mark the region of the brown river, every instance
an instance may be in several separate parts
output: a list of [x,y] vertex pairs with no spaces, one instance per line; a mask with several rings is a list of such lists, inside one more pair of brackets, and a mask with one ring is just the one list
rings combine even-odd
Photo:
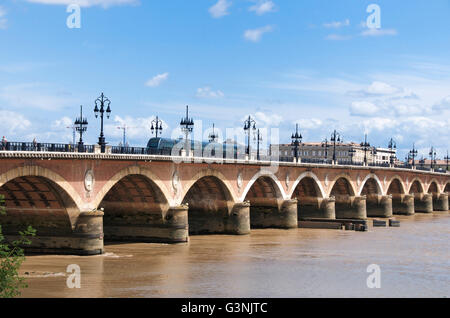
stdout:
[[[397,217],[401,222],[401,228],[370,228],[368,232],[310,229],[278,230],[253,230],[250,236],[191,236],[189,243],[177,245],[155,244],[109,244],[105,246],[106,254],[99,256],[80,257],[76,256],[28,256],[21,268],[21,274],[25,277],[29,287],[22,291],[22,297],[450,297],[450,213],[436,213],[432,215],[419,214],[407,217]],[[70,274],[66,272],[69,264],[77,264],[80,268],[81,288],[68,288],[66,282]],[[370,274],[366,268],[371,264],[377,264],[380,269],[380,288],[368,288],[366,281]]]

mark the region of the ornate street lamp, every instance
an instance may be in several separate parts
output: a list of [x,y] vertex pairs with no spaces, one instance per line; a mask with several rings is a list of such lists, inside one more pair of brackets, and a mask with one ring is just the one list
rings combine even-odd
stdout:
[[395,164],[395,159],[394,152],[397,148],[396,143],[393,139],[392,137],[389,142],[388,147],[389,148],[391,153],[390,160],[390,164],[393,165]]
[[194,123],[193,118],[189,118],[189,109],[187,105],[186,107],[186,117],[181,119],[180,123],[181,129],[185,134],[185,150],[187,155],[191,154],[190,153],[189,138],[189,134],[193,131]]
[[256,130],[256,124],[255,120],[252,119],[250,115],[247,120],[244,123],[244,130],[248,135],[248,143],[246,151],[246,153],[250,159],[250,141],[251,131],[255,132]]
[[[100,113],[101,125],[101,130],[99,138],[99,143],[98,143],[101,147],[101,153],[105,153],[106,148],[106,144],[103,130],[104,124],[103,125],[104,119],[104,114],[106,111],[107,119],[111,118],[110,117],[111,111],[110,105],[111,103],[109,99],[105,97],[103,93],[102,93],[100,97],[95,100],[95,106],[94,110],[95,116],[97,119]],[[107,107],[105,111],[105,106],[107,106]]]
[[254,135],[254,140],[258,141],[257,142],[257,159],[259,162],[260,158],[260,146],[259,148],[260,143],[263,139],[262,138],[262,134],[260,133],[260,129],[257,129],[257,132],[255,136]]
[[417,157],[418,153],[417,149],[415,149],[415,145],[413,142],[413,148],[414,149],[410,150],[409,155],[409,159],[412,159],[412,166],[414,170],[415,164],[415,157]]
[[291,139],[292,139],[292,143],[291,144],[294,148],[294,155],[297,163],[299,160],[299,146],[302,141],[302,136],[300,132],[299,134],[298,128],[298,124],[296,124],[296,132],[292,134]]
[[429,154],[430,156],[431,161],[430,164],[432,170],[433,170],[436,164],[436,152],[434,148],[435,147],[431,147]]
[[79,133],[80,137],[78,144],[78,152],[83,152],[85,151],[82,137],[83,133],[87,131],[87,127],[88,123],[87,118],[83,118],[82,106],[80,106],[80,117],[78,118],[76,118],[75,123],[74,123],[76,131]]
[[337,164],[336,155],[336,143],[340,143],[342,139],[339,133],[338,133],[335,129],[333,133],[332,133],[330,141],[333,142],[333,163],[336,164]]
[[219,135],[215,133],[215,124],[213,123],[212,131],[209,135],[209,142],[212,143],[216,143],[218,139]]
[[450,170],[449,169],[449,161],[450,157],[449,156],[448,151],[447,149],[447,153],[446,157],[443,158],[446,160],[446,171]]
[[157,115],[156,117],[151,123],[151,132],[156,135],[156,138],[158,138],[158,134],[161,134],[163,129],[162,124],[163,126],[163,122],[160,120],[159,119]]
[[367,142],[367,134],[365,134],[365,141],[360,144],[363,149],[364,153],[364,163],[366,167],[368,163],[367,160],[367,152],[370,148],[370,143]]

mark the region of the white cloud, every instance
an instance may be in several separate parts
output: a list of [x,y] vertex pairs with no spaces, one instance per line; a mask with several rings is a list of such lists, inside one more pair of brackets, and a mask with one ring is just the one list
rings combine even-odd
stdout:
[[159,74],[155,76],[151,79],[147,81],[145,85],[149,87],[156,87],[160,85],[160,84],[168,79],[169,75],[169,73],[165,72],[167,73]]
[[[31,126],[31,122],[22,115],[18,113],[4,110],[0,110],[0,121],[2,124],[2,136],[11,134],[13,135],[26,130]],[[8,138],[11,142],[10,138]]]
[[379,110],[379,108],[374,104],[370,102],[364,101],[356,101],[352,103],[350,107],[350,114],[353,116],[370,116],[376,114]]
[[282,122],[283,118],[283,117],[277,114],[272,114],[274,113],[268,114],[261,112],[257,112],[254,114],[254,118],[255,118],[257,123],[260,122],[262,122],[264,126],[277,126]]
[[244,34],[244,38],[249,41],[254,42],[259,42],[261,39],[264,33],[270,32],[273,31],[273,27],[269,25],[267,25],[267,26],[256,29],[250,29],[245,31]]
[[136,5],[141,2],[138,0],[26,0],[27,2],[48,5],[64,5],[77,4],[81,7],[85,7],[100,6],[104,8],[108,8],[113,6],[122,5]]
[[211,88],[207,86],[206,87],[200,88],[197,89],[197,93],[196,96],[202,98],[220,98],[224,97],[224,93],[223,92],[219,90],[215,91],[211,90]]
[[347,19],[343,21],[335,21],[327,23],[324,23],[323,26],[327,28],[340,28],[345,26],[349,26],[350,25],[350,21],[351,20]]
[[6,11],[1,5],[0,8],[0,30],[2,29],[6,29],[7,27]]
[[273,12],[275,11],[275,4],[270,0],[259,0],[257,3],[249,8],[249,11],[253,11],[258,15],[262,15],[266,13]]
[[295,121],[295,124],[299,124],[299,128],[300,130],[305,129],[318,129],[322,127],[323,123],[324,122],[320,119],[315,118],[312,118],[308,119],[302,119]]
[[443,98],[440,102],[432,106],[433,110],[438,111],[443,111],[450,110],[450,96],[446,96],[448,97]]
[[209,11],[212,17],[215,18],[220,18],[224,16],[229,14],[228,9],[232,4],[231,1],[223,0],[219,0],[216,4],[209,8]]
[[399,88],[395,87],[383,82],[375,81],[367,88],[367,93],[371,94],[380,95],[389,95],[397,93],[401,91]]
[[382,29],[370,28],[372,29],[367,29],[361,32],[361,35],[364,36],[380,36],[389,35],[394,36],[398,34],[397,30],[393,29]]

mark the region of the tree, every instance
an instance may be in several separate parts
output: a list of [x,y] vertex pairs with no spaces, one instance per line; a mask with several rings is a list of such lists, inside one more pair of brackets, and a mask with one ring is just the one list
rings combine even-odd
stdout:
[[[2,233],[2,229],[0,224],[0,298],[9,298],[21,295],[20,289],[28,287],[25,282],[24,278],[20,277],[18,272],[21,265],[25,259],[24,251],[22,247],[23,246],[32,244],[29,237],[35,236],[36,230],[29,226],[23,231],[19,231],[20,239],[13,241],[10,243],[6,242]],[[0,215],[6,215],[4,197],[0,195]]]

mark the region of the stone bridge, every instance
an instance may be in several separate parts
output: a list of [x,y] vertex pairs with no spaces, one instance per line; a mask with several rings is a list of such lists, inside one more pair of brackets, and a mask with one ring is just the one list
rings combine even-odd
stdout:
[[35,251],[47,253],[96,254],[103,252],[104,240],[175,243],[188,241],[189,234],[249,234],[252,228],[296,228],[301,218],[364,219],[368,217],[390,217],[395,214],[431,213],[435,211],[449,211],[450,174],[437,173],[406,169],[293,163],[263,162],[227,159],[220,163],[185,157],[183,162],[173,162],[177,158],[159,156],[29,152],[0,152],[0,192],[5,198],[7,216],[0,216],[0,223],[7,238],[12,240],[20,229],[29,224],[38,230],[31,247]]

